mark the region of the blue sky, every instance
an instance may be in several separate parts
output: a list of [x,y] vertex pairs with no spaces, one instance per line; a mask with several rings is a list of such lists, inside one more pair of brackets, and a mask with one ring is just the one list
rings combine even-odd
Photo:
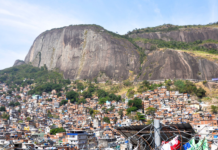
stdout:
[[165,23],[169,23],[177,25],[198,24],[206,24],[218,21],[218,0],[36,0],[0,0],[0,70],[12,66],[15,60],[19,59],[23,60],[28,52],[35,38],[42,32],[49,29],[76,24],[98,24],[109,30],[123,34],[127,33],[127,32],[136,28],[140,28],[157,26]]

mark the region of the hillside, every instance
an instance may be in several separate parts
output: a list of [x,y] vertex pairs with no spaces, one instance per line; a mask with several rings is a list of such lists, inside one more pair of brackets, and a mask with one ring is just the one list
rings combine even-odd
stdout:
[[97,76],[101,76],[103,81],[104,80],[112,79],[117,80],[123,80],[128,78],[129,69],[137,74],[139,71],[140,64],[138,60],[140,56],[139,55],[136,47],[132,43],[125,39],[120,36],[115,36],[107,31],[101,27],[94,25],[82,25],[78,26],[70,26],[62,28],[50,30],[45,32],[41,34],[37,37],[29,51],[25,59],[25,63],[30,63],[34,66],[39,67],[46,65],[49,70],[57,68],[63,73],[65,78],[74,79],[93,79],[97,77]]
[[[153,28],[138,29],[128,33],[127,35],[121,35],[108,31],[101,26],[93,25],[78,25],[70,26],[49,30],[44,32],[37,37],[33,43],[25,59],[25,63],[38,67],[46,66],[50,70],[57,70],[62,73],[65,79],[78,80],[76,79],[105,81],[110,80],[121,81],[133,78],[134,80],[155,79],[179,78],[184,79],[198,79],[209,80],[218,76],[217,69],[217,65],[215,59],[209,59],[206,57],[200,57],[188,52],[201,51],[210,54],[217,55],[218,33],[217,23],[212,25],[200,26],[180,26],[166,25]],[[188,51],[186,54],[184,50]],[[164,49],[166,51],[160,51]]]

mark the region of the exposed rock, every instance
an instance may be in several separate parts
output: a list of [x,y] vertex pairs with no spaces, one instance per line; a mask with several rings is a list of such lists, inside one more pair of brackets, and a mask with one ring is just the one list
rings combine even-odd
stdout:
[[202,45],[208,49],[213,49],[218,50],[218,44],[210,43],[206,43]]
[[[104,81],[111,80],[120,81],[128,79],[133,79],[138,75],[137,80],[152,79],[172,79],[176,78],[187,79],[209,79],[218,77],[218,65],[214,62],[208,61],[210,60],[196,58],[185,52],[171,50],[157,51],[153,51],[152,44],[140,42],[136,42],[136,44],[144,49],[146,54],[148,54],[146,59],[143,64],[140,64],[140,54],[132,43],[126,39],[112,34],[101,27],[92,25],[81,25],[79,26],[70,26],[57,29],[52,29],[41,34],[36,38],[25,59],[25,63],[30,63],[34,66],[40,67],[46,65],[49,70],[56,69],[60,70],[63,74],[65,78],[74,79],[93,79],[95,78],[99,81]],[[149,33],[131,34],[131,36],[141,36],[145,38],[156,38],[168,40],[174,39],[175,40],[180,40],[186,42],[191,42],[197,40],[202,40],[211,39],[218,40],[218,30],[210,28],[201,28],[199,29],[191,29],[167,32],[159,33],[155,32]]]
[[139,76],[139,80],[150,79],[150,80],[159,79],[175,79],[173,78],[180,79],[206,79],[211,80],[211,78],[213,78],[218,77],[218,64],[215,63],[205,59],[202,59],[196,58],[192,56],[185,52],[173,50],[164,50],[160,51],[154,51],[148,55],[146,60],[142,66],[142,72],[140,78]]
[[144,49],[149,50],[151,49],[152,44],[148,43],[145,43],[141,41],[136,41],[135,43],[140,47]]
[[16,60],[13,66],[17,66],[25,64],[25,62],[21,60]]
[[135,33],[129,34],[129,37],[135,38],[140,37],[140,38],[153,39],[160,39],[168,41],[172,40],[186,42],[193,42],[197,40],[207,40],[209,39],[218,40],[218,28],[213,28],[206,27],[202,28],[197,28],[185,29],[175,30],[167,32],[151,32]]
[[57,29],[53,29],[45,32],[39,35],[34,42],[27,55],[25,59],[25,63],[30,63],[34,66],[40,67],[45,64],[49,70],[58,68],[63,73],[65,78],[74,79],[93,79],[99,76],[99,74],[103,74],[102,79],[124,80],[128,78],[129,74],[129,70],[133,71],[135,74],[139,73],[140,64],[139,59],[139,55],[136,48],[132,43],[125,39],[120,37],[115,37],[111,34],[101,27],[92,25],[82,25],[78,26],[70,26]]

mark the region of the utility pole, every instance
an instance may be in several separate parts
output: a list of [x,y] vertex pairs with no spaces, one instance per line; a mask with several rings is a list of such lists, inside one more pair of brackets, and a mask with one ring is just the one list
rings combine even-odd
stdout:
[[160,137],[160,120],[154,119],[154,133],[155,143],[155,147],[156,149],[159,145],[160,147],[161,142]]

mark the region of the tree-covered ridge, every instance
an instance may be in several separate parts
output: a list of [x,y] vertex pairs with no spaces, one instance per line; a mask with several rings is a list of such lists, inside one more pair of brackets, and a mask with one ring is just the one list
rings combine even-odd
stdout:
[[46,92],[51,89],[47,89],[47,85],[49,86],[51,85],[59,90],[65,85],[68,84],[70,84],[70,81],[64,79],[63,75],[55,71],[48,71],[46,66],[44,66],[40,68],[34,67],[32,65],[24,64],[26,65],[22,65],[9,68],[5,69],[0,71],[0,83],[5,83],[11,88],[16,88],[17,86],[21,87],[19,86],[25,87],[23,86],[29,85],[35,83],[36,91],[37,92],[43,92],[44,89]]
[[188,42],[174,41],[166,41],[159,39],[147,39],[139,38],[135,38],[134,40],[135,42],[140,41],[145,43],[146,44],[152,44],[151,49],[152,50],[156,50],[158,48],[164,48],[179,49],[188,50],[199,51],[203,51],[208,52],[213,54],[217,54],[218,52],[216,49],[209,49],[203,46],[204,43],[218,43],[218,41],[209,39],[210,40],[202,40],[204,41],[198,40],[194,42],[192,42],[186,43]]
[[175,30],[178,30],[182,28],[188,29],[191,28],[195,28],[210,27],[218,25],[218,22],[213,22],[215,23],[211,23],[206,25],[184,25],[182,26],[169,24],[165,24],[154,27],[141,28],[137,29],[137,28],[133,30],[128,32],[127,35],[147,32],[167,32]]

